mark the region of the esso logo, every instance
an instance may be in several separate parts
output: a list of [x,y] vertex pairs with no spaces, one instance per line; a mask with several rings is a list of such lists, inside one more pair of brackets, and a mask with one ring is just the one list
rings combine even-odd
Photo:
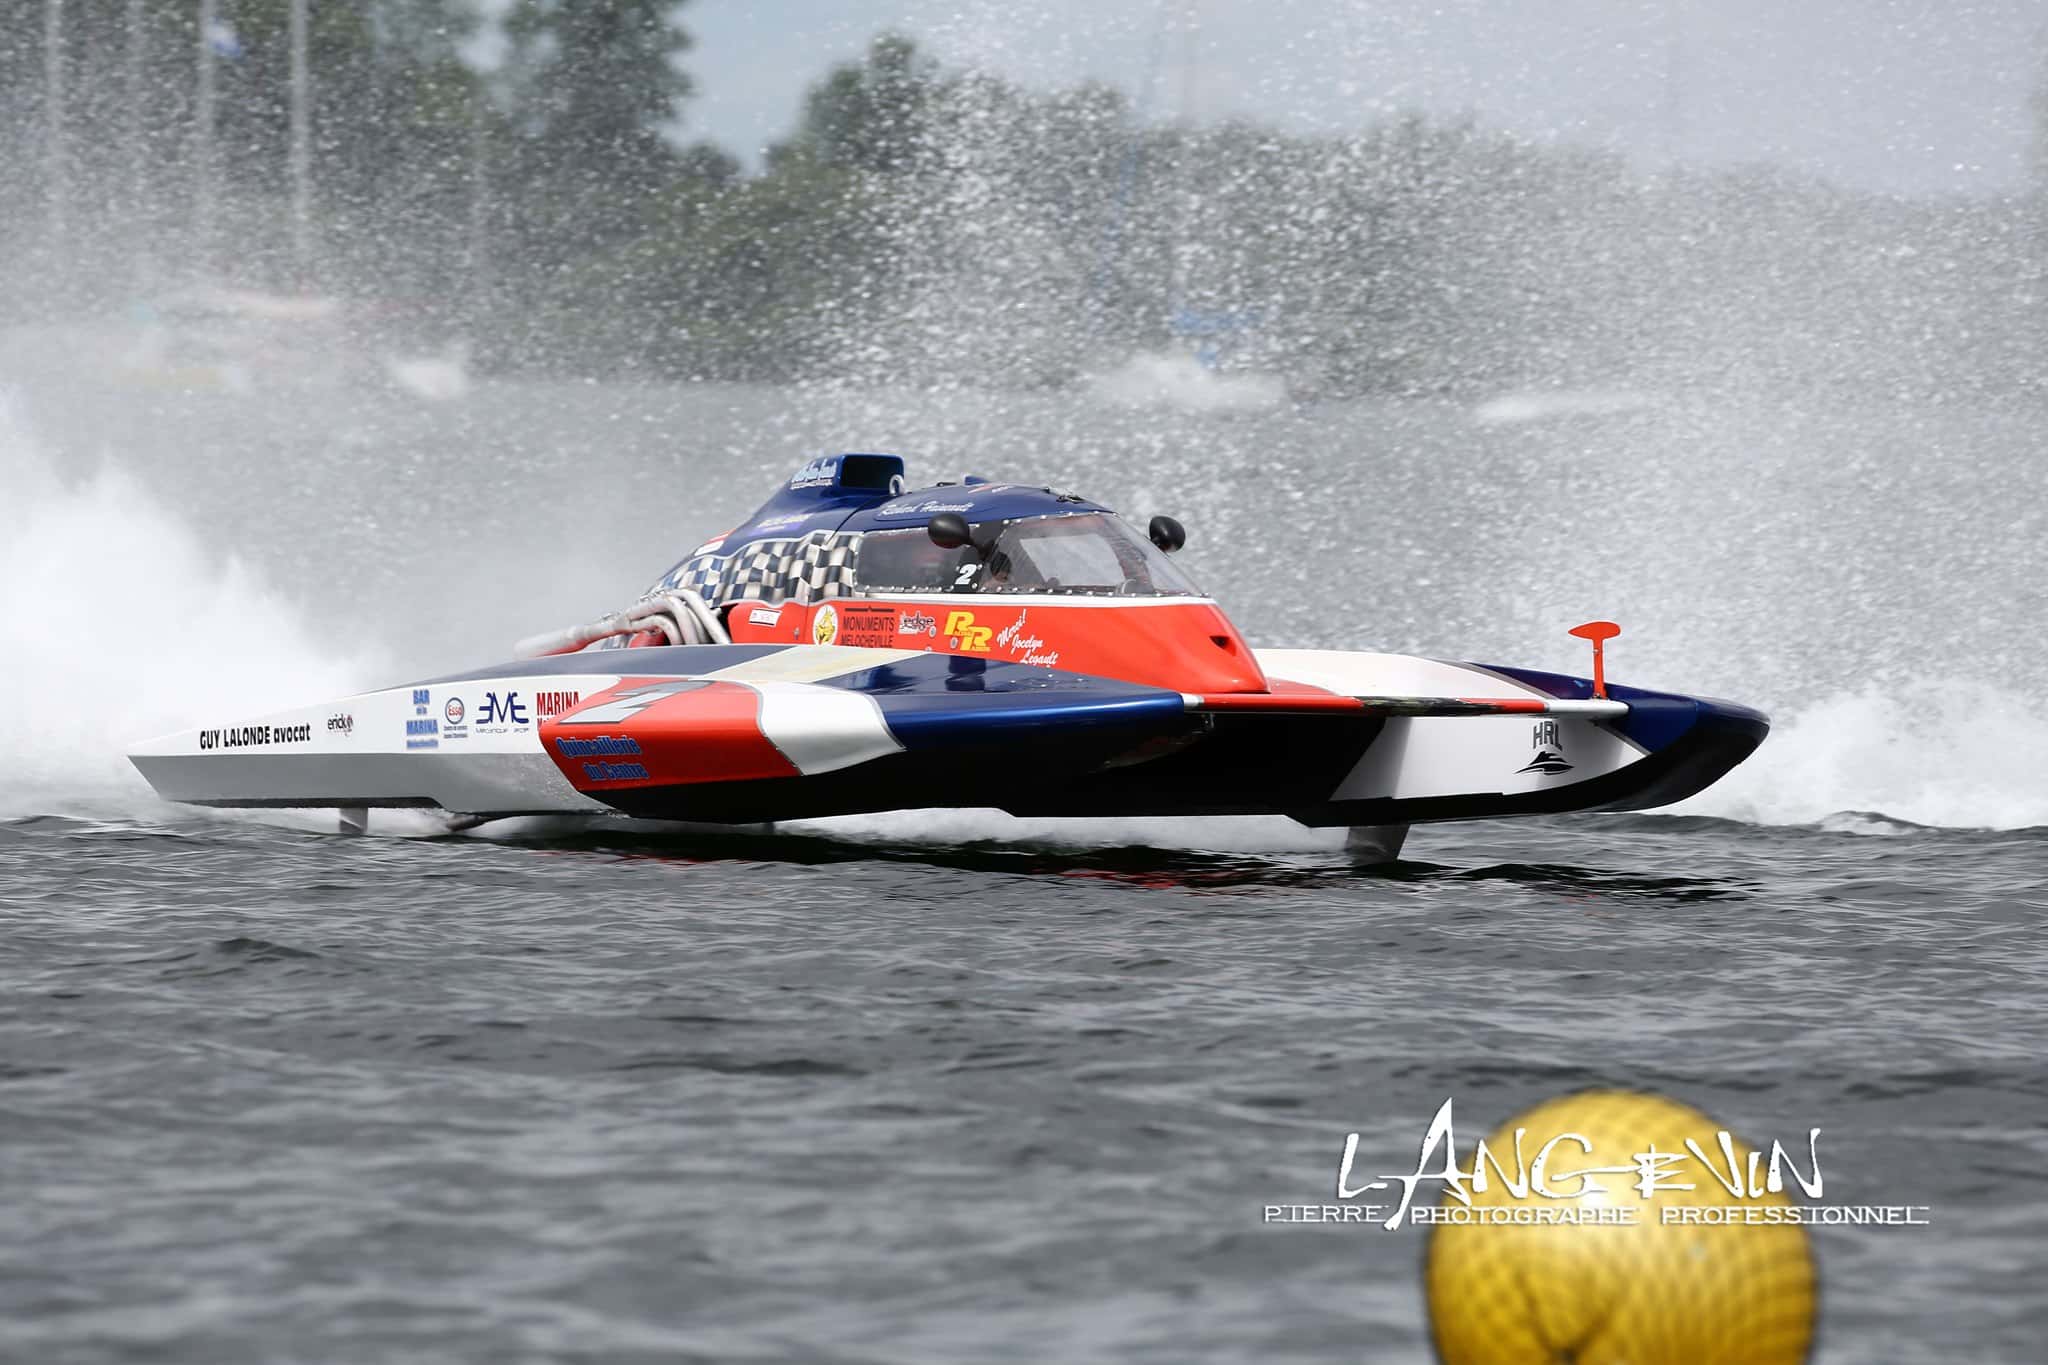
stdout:
[[459,697],[450,697],[444,707],[444,719],[448,725],[457,725],[463,722],[465,714],[465,705]]

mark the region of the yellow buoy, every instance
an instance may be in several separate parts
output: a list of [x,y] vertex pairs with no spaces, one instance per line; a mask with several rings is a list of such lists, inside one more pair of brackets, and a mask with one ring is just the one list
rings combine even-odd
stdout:
[[[1698,1111],[1666,1098],[1616,1091],[1578,1093],[1546,1102],[1509,1121],[1487,1139],[1486,1189],[1470,1191],[1471,1209],[1515,1211],[1459,1213],[1466,1221],[1432,1228],[1425,1279],[1436,1350],[1443,1365],[1794,1365],[1808,1356],[1816,1318],[1817,1274],[1806,1229],[1766,1210],[1793,1207],[1784,1191],[1755,1193],[1748,1177],[1751,1149],[1730,1135],[1734,1171],[1721,1143],[1721,1126]],[[1587,1189],[1581,1198],[1545,1198],[1539,1185],[1514,1191],[1516,1129],[1524,1129],[1523,1154],[1530,1162],[1555,1137],[1544,1184],[1554,1193]],[[1603,1207],[1633,1222],[1556,1221],[1525,1224],[1491,1220],[1545,1215],[1543,1209]],[[1657,1172],[1647,1194],[1642,1186],[1646,1166]],[[1625,1169],[1573,1176],[1594,1166]],[[1708,1162],[1687,1151],[1689,1138]],[[1637,1154],[1664,1154],[1642,1163]],[[1445,1209],[1459,1202],[1447,1191]]]

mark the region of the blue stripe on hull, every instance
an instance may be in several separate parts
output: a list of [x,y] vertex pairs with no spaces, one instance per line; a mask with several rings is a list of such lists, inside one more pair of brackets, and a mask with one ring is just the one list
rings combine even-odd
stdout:
[[[1656,753],[1679,741],[1704,718],[1737,724],[1767,726],[1767,717],[1752,708],[1719,700],[1664,693],[1609,682],[1608,697],[1629,704],[1629,713],[1613,721],[1601,721],[1648,751]],[[1593,696],[1591,680],[1579,677],[1499,665],[1472,665],[1532,687],[1558,699],[1584,699]]]
[[1012,739],[1034,730],[1048,733],[1121,727],[1149,731],[1183,720],[1187,712],[1182,694],[1137,684],[998,661],[932,653],[829,680],[821,684],[871,695],[881,708],[889,728],[906,747],[915,750],[985,739]]
[[[979,694],[878,696],[888,728],[908,750],[918,751],[983,741],[1025,742],[1035,733],[1047,736],[1108,728],[1152,732],[1175,727],[1187,721],[1185,703],[1177,692],[1095,693],[1077,690],[1062,694]],[[1021,749],[1019,759],[1028,763],[1031,752]]]

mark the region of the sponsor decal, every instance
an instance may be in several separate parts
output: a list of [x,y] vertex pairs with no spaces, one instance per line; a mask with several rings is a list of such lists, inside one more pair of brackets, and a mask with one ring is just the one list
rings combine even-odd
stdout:
[[1553,774],[1571,771],[1574,765],[1565,758],[1559,722],[1555,719],[1542,719],[1533,724],[1532,747],[1535,751],[1534,758],[1517,772]]
[[637,741],[629,737],[601,735],[588,739],[559,738],[555,741],[558,752],[565,758],[639,756],[643,752]]
[[764,607],[755,607],[750,610],[748,619],[751,624],[763,626],[774,626],[779,624],[780,616],[780,608]]
[[[1482,1138],[1461,1166],[1453,1126],[1453,1101],[1447,1097],[1427,1128],[1412,1171],[1359,1181],[1359,1133],[1347,1134],[1337,1168],[1336,1203],[1264,1205],[1264,1223],[1358,1223],[1391,1231],[1406,1225],[1596,1225],[1689,1224],[1701,1226],[1810,1225],[1926,1226],[1931,1209],[1925,1205],[1849,1205],[1824,1202],[1818,1126],[1807,1130],[1802,1171],[1797,1147],[1789,1152],[1780,1141],[1745,1152],[1727,1129],[1683,1138],[1674,1151],[1600,1151],[1580,1132],[1514,1129],[1511,1149],[1496,1151]],[[1419,1186],[1440,1186],[1441,1203],[1417,1204]],[[1514,1202],[1475,1201],[1495,1184]],[[1795,1204],[1788,1197],[1794,1183],[1811,1203]]]
[[645,766],[639,763],[586,762],[581,765],[586,779],[595,782],[611,782],[648,780],[650,775]]
[[801,524],[809,520],[813,514],[806,512],[799,512],[780,515],[755,522],[752,529],[759,531],[770,531],[790,528]]
[[254,725],[215,728],[200,731],[198,747],[202,750],[214,750],[310,742],[312,735],[312,726],[309,722],[286,726]]
[[458,697],[451,696],[444,704],[443,713],[443,718],[446,724],[452,727],[461,725],[464,720],[466,709],[464,702]]
[[426,749],[437,749],[439,745],[438,721],[431,716],[431,688],[416,688],[411,690],[410,698],[415,717],[405,722],[406,746],[407,750]]
[[849,604],[840,608],[841,616],[838,643],[853,647],[888,647],[895,644],[898,618],[895,608]]
[[505,734],[514,728],[524,728],[530,724],[530,716],[517,691],[509,691],[501,695],[496,692],[487,692],[475,723],[477,733]]
[[790,489],[833,486],[838,480],[839,456],[815,458],[804,465],[791,479],[788,485]]
[[694,558],[713,553],[721,549],[726,538],[722,536],[706,542],[700,545],[691,551],[690,558]]
[[1012,624],[998,632],[995,638],[996,644],[1007,649],[1018,661],[1028,666],[1056,667],[1060,656],[1058,651],[1046,651],[1042,638],[1024,633],[1028,614],[1026,608]]
[[901,617],[898,626],[900,633],[906,635],[923,635],[929,637],[936,637],[938,631],[936,618],[920,611],[907,614]]
[[580,693],[575,691],[542,691],[535,694],[533,709],[535,717],[543,720],[552,718],[572,709],[580,703]]
[[951,648],[972,652],[985,653],[989,651],[994,628],[976,625],[974,612],[956,610],[948,613],[945,630]]
[[340,713],[328,717],[326,724],[327,730],[332,733],[339,733],[345,736],[351,736],[354,724],[353,715],[345,713]]
[[839,628],[837,611],[828,603],[816,613],[812,625],[812,637],[815,644],[822,645],[831,645],[837,640]]
[[886,503],[876,511],[876,517],[893,517],[917,515],[928,515],[946,512],[965,514],[971,511],[975,505],[973,501],[950,503],[937,500],[927,500],[921,503],[914,501]]

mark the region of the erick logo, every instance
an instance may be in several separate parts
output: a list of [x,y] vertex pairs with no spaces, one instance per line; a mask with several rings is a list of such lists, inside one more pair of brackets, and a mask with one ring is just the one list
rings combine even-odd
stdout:
[[944,633],[952,640],[955,647],[965,651],[978,652],[988,652],[994,632],[993,628],[976,625],[974,614],[970,611],[953,611],[948,614]]

